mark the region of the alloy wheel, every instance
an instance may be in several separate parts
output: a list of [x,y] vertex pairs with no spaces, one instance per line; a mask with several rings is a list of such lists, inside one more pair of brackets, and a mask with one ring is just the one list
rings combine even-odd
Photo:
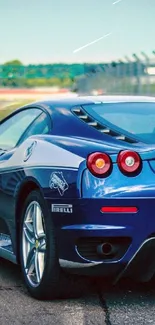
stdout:
[[22,242],[22,248],[23,258],[25,273],[29,282],[33,287],[37,287],[40,283],[43,276],[44,271],[45,267],[46,249],[46,235],[44,223],[44,218],[41,207],[37,201],[32,201],[28,206],[25,213],[23,225]]

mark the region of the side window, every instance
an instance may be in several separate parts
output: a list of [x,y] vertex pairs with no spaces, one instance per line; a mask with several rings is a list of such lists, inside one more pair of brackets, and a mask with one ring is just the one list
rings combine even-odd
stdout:
[[26,130],[28,127],[42,112],[40,109],[30,108],[19,112],[9,118],[0,125],[0,148],[5,149],[11,149],[11,148],[15,147],[22,135]]
[[25,133],[21,139],[20,143],[22,142],[29,137],[35,135],[44,134],[48,134],[50,130],[50,122],[47,115],[44,113],[42,113],[39,117],[35,119],[35,120]]

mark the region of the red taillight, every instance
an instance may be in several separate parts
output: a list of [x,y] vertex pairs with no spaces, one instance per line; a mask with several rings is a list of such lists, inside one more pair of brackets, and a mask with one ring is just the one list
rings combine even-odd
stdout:
[[98,177],[103,177],[107,175],[110,171],[112,167],[112,163],[110,158],[107,154],[98,152],[97,152],[89,155],[87,159],[87,166],[90,172],[94,175]]
[[121,207],[105,206],[107,207],[102,207],[100,211],[104,213],[136,213],[138,211],[137,207]]
[[141,165],[141,159],[138,153],[132,151],[126,150],[125,151],[121,151],[118,156],[117,162],[119,167],[122,172],[131,173],[137,172],[140,169]]

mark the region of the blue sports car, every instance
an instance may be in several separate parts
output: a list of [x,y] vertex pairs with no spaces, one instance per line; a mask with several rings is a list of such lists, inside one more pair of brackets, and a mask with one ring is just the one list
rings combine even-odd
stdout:
[[66,271],[76,274],[109,277],[116,283],[121,277],[134,277],[141,281],[149,281],[155,273],[155,123],[155,99],[147,97],[90,96],[39,102],[20,108],[1,121],[0,126],[0,256],[13,262],[20,264],[26,285],[31,295],[38,299],[42,299],[59,297]]

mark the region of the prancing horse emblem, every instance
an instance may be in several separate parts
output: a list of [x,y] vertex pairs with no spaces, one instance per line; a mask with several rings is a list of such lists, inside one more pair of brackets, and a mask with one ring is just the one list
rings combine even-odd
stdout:
[[37,143],[35,140],[26,150],[25,155],[24,162],[25,162],[29,159],[32,154],[35,147]]

